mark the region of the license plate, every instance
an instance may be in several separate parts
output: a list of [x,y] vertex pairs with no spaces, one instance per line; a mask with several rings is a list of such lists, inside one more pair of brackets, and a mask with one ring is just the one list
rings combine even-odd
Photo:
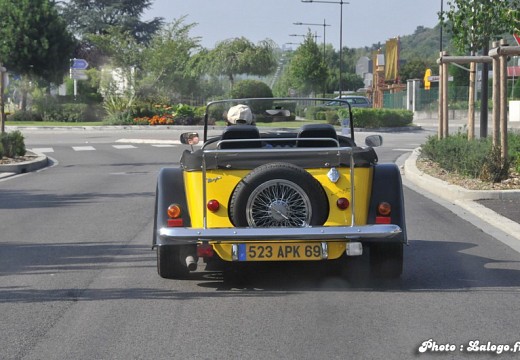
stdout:
[[307,260],[323,260],[321,243],[307,243],[303,244],[293,243],[249,243],[245,244],[238,244],[238,261],[274,261]]

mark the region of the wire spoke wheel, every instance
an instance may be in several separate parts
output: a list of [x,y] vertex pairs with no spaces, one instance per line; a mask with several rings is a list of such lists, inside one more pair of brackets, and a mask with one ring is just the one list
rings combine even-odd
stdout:
[[251,194],[246,205],[247,213],[247,221],[250,226],[259,227],[293,227],[306,226],[309,224],[312,214],[312,209],[310,199],[302,188],[290,181],[283,179],[274,179],[264,183],[255,189]]
[[301,227],[321,225],[325,222],[328,216],[328,199],[319,182],[309,173],[300,167],[287,163],[269,163],[254,169],[237,185],[230,200],[229,209],[230,219],[234,226],[241,227]]

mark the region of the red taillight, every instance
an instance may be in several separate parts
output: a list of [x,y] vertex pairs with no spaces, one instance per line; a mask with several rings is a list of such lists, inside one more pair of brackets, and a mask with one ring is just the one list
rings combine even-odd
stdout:
[[378,214],[382,216],[390,216],[391,212],[391,206],[389,203],[385,202],[382,202],[378,205],[377,210]]
[[342,210],[343,210],[347,209],[350,205],[349,200],[345,198],[339,198],[336,203],[338,208]]
[[167,226],[170,227],[183,227],[183,220],[182,218],[179,218],[175,219],[168,219],[167,222]]
[[199,244],[197,248],[197,256],[199,257],[206,258],[213,257],[214,255],[214,251],[212,246],[208,244]]
[[375,223],[378,224],[391,224],[391,218],[386,216],[376,216]]
[[375,221],[376,224],[390,224],[391,222],[391,216],[390,218],[391,212],[391,206],[389,203],[385,202],[380,202],[377,208],[377,215]]
[[219,210],[220,205],[218,201],[213,199],[213,200],[208,201],[207,205],[207,209],[211,211],[211,212],[215,212]]

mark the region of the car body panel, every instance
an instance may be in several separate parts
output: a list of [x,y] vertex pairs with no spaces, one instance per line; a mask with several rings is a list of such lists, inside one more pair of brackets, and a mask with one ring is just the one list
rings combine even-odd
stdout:
[[[248,170],[216,170],[206,171],[206,201],[202,194],[203,182],[202,172],[183,172],[184,179],[191,222],[193,227],[204,227],[203,206],[211,199],[217,200],[220,206],[217,212],[208,211],[206,224],[207,228],[224,228],[233,226],[228,215],[228,204],[231,196],[238,183],[251,171]],[[322,184],[328,199],[328,205],[329,216],[325,224],[327,226],[351,225],[351,206],[346,210],[340,210],[335,204],[340,197],[344,197],[351,201],[350,190],[350,176],[348,168],[339,168],[340,178],[336,183],[331,182],[326,175],[330,169],[305,169]],[[360,168],[356,170],[355,183],[356,214],[355,214],[356,224],[366,224],[370,197],[373,169],[369,168]]]

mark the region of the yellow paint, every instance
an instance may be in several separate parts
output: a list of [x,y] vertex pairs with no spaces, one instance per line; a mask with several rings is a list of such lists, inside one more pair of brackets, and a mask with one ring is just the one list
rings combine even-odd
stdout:
[[[207,171],[207,198],[203,200],[202,181],[202,172],[196,171],[184,171],[184,179],[192,228],[203,228],[203,208],[209,200],[214,199],[220,203],[220,209],[214,213],[207,211],[207,228],[222,228],[233,227],[229,219],[228,212],[229,201],[236,186],[251,170],[234,170],[218,169]],[[329,203],[329,216],[324,226],[336,226],[351,225],[351,207],[346,210],[337,209],[336,202],[341,197],[346,197],[351,203],[350,188],[350,173],[349,168],[339,168],[340,178],[337,183],[332,183],[327,176],[329,168],[320,168],[316,169],[305,169],[319,181],[324,189]],[[372,184],[373,168],[355,168],[355,205],[356,211],[355,216],[357,225],[366,225]]]

